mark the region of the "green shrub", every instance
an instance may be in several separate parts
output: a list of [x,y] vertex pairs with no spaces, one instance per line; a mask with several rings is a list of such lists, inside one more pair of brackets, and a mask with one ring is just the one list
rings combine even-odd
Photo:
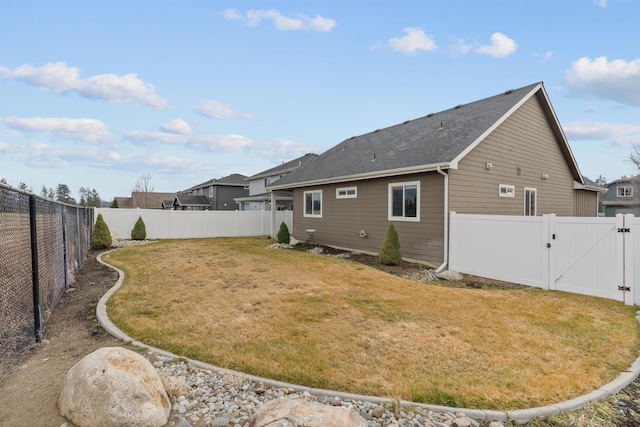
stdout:
[[131,232],[131,238],[134,240],[142,240],[146,239],[146,228],[141,216],[140,216]]
[[279,231],[277,235],[277,239],[278,243],[289,244],[290,240],[290,234],[287,226],[284,221],[283,223],[282,221]]
[[402,255],[400,249],[399,237],[393,225],[394,224],[389,224],[386,235],[378,256],[380,263],[387,265],[399,265],[402,261]]
[[117,200],[114,196],[114,198],[112,202],[110,207],[113,208],[119,208],[119,205]]
[[108,248],[112,245],[112,240],[109,228],[108,227],[101,214],[99,214],[96,220],[93,230],[90,244],[92,249],[103,249]]

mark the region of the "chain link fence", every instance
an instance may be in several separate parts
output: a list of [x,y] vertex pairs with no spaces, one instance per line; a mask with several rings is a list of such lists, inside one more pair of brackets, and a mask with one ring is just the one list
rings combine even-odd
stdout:
[[74,282],[75,274],[85,258],[89,249],[94,213],[93,208],[76,207],[52,201],[0,184],[0,383],[4,380],[33,342],[40,342],[44,325],[66,289]]

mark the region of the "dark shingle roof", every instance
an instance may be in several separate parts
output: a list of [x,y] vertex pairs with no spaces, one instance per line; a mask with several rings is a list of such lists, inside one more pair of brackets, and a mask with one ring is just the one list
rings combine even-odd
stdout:
[[209,198],[201,195],[197,196],[178,194],[175,199],[174,205],[183,206],[200,206],[202,207],[211,205]]
[[542,87],[542,83],[535,83],[527,86],[453,108],[355,137],[346,140],[306,163],[305,167],[294,171],[280,179],[269,188],[280,189],[344,179],[361,179],[371,176],[380,176],[385,173],[395,171],[399,173],[430,166],[433,170],[439,165],[446,168],[467,150],[508,113]]
[[317,155],[312,153],[308,153],[300,157],[287,162],[259,173],[251,176],[246,180],[250,180],[282,174],[290,172],[305,164],[309,160],[313,159],[317,157]]
[[241,174],[235,173],[219,179],[211,179],[209,180],[191,187],[181,192],[184,193],[192,191],[196,189],[205,188],[212,186],[218,185],[231,186],[246,186],[246,176]]

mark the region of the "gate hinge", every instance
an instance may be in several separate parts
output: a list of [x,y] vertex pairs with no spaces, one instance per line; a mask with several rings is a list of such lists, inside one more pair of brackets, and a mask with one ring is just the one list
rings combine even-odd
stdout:
[[617,232],[618,231],[620,233],[630,233],[630,228],[618,228]]
[[631,288],[629,287],[622,286],[618,286],[618,290],[620,291],[624,291],[629,292],[631,291]]

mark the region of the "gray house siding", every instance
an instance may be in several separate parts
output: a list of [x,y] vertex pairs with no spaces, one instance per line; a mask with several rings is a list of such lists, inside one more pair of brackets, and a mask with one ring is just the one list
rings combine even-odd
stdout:
[[597,193],[592,191],[575,190],[574,195],[574,212],[573,216],[586,217],[596,217],[598,214],[598,200]]
[[[573,177],[553,132],[537,97],[532,97],[459,162],[459,169],[450,171],[450,209],[459,213],[516,215],[524,215],[524,188],[536,188],[537,200],[537,215],[552,213],[564,216],[574,215],[574,202]],[[498,188],[501,184],[514,186],[515,192],[514,197],[500,197]],[[542,174],[547,174],[550,179],[542,180]],[[487,163],[492,164],[488,170]]]
[[[388,215],[388,184],[393,183],[411,181],[420,181],[420,222],[391,221],[399,236],[402,254],[405,259],[439,265],[443,260],[443,235],[444,225],[443,176],[433,173],[406,175],[362,181],[358,181],[314,187],[300,188],[294,190],[294,237],[299,240],[307,240],[306,229],[315,229],[315,240],[322,244],[376,254],[379,252],[389,224]],[[304,216],[304,192],[322,189],[322,218],[310,218]],[[343,187],[357,187],[357,198],[337,199],[335,189]],[[365,230],[367,237],[360,237],[357,233],[361,230]]]
[[249,192],[248,188],[239,187],[223,186],[217,186],[215,193],[215,203],[217,207],[216,210],[234,210],[239,209],[239,204],[233,200],[235,198],[248,196]]

